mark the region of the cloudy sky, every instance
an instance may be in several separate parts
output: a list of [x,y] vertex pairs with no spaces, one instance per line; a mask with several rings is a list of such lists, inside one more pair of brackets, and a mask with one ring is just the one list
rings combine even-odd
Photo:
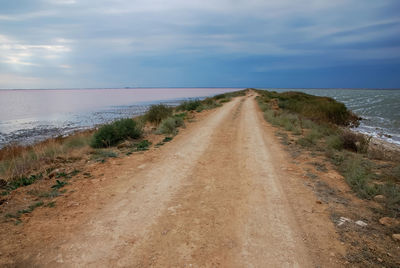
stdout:
[[0,88],[59,88],[102,87],[342,87],[400,88],[400,0],[164,0],[0,0]]

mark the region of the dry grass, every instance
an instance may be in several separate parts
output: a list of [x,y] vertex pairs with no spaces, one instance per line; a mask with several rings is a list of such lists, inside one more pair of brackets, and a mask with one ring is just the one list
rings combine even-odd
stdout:
[[56,138],[47,140],[31,146],[22,146],[10,145],[0,150],[0,178],[8,182],[10,181],[33,173],[36,174],[44,173],[49,167],[52,164],[64,161],[71,161],[80,159],[83,154],[90,150],[89,143],[92,135],[92,131],[85,131],[66,138]]

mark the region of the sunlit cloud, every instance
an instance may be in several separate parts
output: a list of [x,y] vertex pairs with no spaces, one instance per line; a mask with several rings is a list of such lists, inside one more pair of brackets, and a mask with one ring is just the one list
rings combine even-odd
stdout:
[[58,55],[71,51],[71,49],[65,45],[37,45],[25,44],[21,42],[4,35],[0,35],[0,62],[12,65],[39,66],[39,62],[44,58],[55,58],[60,56]]

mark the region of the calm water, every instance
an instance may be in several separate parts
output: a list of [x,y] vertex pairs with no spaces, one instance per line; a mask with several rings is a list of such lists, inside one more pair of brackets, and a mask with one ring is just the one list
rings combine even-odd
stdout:
[[400,144],[400,90],[367,89],[270,89],[278,92],[289,91],[301,91],[309,94],[323,96],[331,97],[343,103],[355,113],[363,118],[360,125],[357,130],[375,137],[379,137],[394,143]]
[[145,89],[81,89],[59,90],[0,90],[0,147],[11,142],[16,142],[22,144],[27,144],[53,136],[64,135],[78,130],[87,128],[119,118],[128,117],[144,113],[151,104],[163,102],[173,105],[184,99],[209,96],[239,89],[225,88],[159,88],[153,89],[147,88]]
[[[66,134],[120,118],[142,114],[147,110],[150,104],[164,102],[175,106],[183,99],[209,96],[225,92],[239,90],[231,88],[163,88],[151,89],[146,89],[82,89],[60,90],[0,90],[0,147],[11,142],[27,144],[50,137]],[[373,90],[351,89],[268,89],[280,92],[287,91],[302,91],[313,95],[328,96],[344,103],[349,108],[364,119],[357,130],[378,137],[380,137],[394,143],[400,144],[400,90]]]

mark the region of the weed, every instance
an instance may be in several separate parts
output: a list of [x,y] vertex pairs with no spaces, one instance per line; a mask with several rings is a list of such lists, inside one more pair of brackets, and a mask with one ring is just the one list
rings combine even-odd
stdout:
[[61,177],[65,178],[69,175],[68,174],[64,172],[60,172],[55,174],[57,175],[54,177],[59,178],[63,178]]
[[59,193],[58,188],[55,188],[49,192],[46,192],[38,193],[39,197],[48,198],[54,198],[60,195],[60,191]]
[[149,149],[149,147],[152,143],[147,140],[144,140],[135,145],[136,152],[137,151],[144,151]]
[[327,172],[328,170],[325,165],[325,164],[318,162],[314,162],[312,163],[318,171],[323,172]]
[[318,178],[318,176],[317,175],[310,172],[308,172],[307,171],[306,176],[312,179],[313,180]]
[[51,208],[55,207],[56,202],[54,201],[52,201],[48,203],[44,206],[47,207]]
[[75,135],[77,136],[72,136],[67,138],[62,146],[66,149],[72,149],[81,148],[90,144],[90,136],[86,135]]
[[5,218],[11,218],[15,219],[19,217],[19,216],[14,214],[8,213],[5,215]]
[[20,214],[26,214],[30,213],[38,207],[43,206],[44,202],[42,201],[41,201],[34,203],[35,204],[29,206],[27,209],[21,210],[20,209],[17,213],[18,218]]
[[0,194],[2,196],[6,196],[11,192],[7,191],[2,191]]
[[160,142],[156,144],[155,147],[157,148],[162,146],[166,143]]
[[400,214],[400,186],[393,183],[387,183],[382,186],[381,190],[382,194],[386,197],[385,200],[385,204],[387,209],[389,209],[392,213],[394,217],[398,217]]
[[91,158],[96,161],[98,162],[102,162],[103,163],[108,158],[114,158],[118,157],[117,153],[114,152],[110,150],[97,150],[95,151],[94,151]]
[[343,163],[340,168],[341,168],[344,175],[346,181],[357,195],[362,198],[370,199],[374,196],[379,193],[379,189],[376,185],[371,183],[372,176],[371,169],[371,164],[369,161],[365,160],[358,156],[348,157]]
[[172,140],[174,138],[172,137],[165,137],[162,142],[168,142]]
[[71,177],[75,176],[80,173],[80,170],[75,169],[67,175],[70,177]]
[[82,174],[84,175],[83,176],[86,178],[92,177],[91,173],[87,172],[86,172]]
[[328,149],[341,150],[343,149],[343,141],[340,136],[336,135],[332,135],[327,137],[326,137],[325,141]]
[[56,179],[56,184],[52,186],[51,187],[51,188],[58,189],[62,188],[63,187],[69,183],[63,181],[57,180]]
[[395,181],[399,182],[400,180],[400,165],[399,165],[395,167],[391,170],[391,175],[394,179]]
[[276,134],[277,136],[281,137],[281,143],[285,145],[288,145],[289,143],[289,139],[287,134],[283,132],[277,131]]
[[317,144],[318,140],[322,138],[322,136],[320,132],[319,132],[315,129],[311,129],[311,131],[304,137],[297,140],[297,143],[302,146],[305,147],[310,147]]
[[151,105],[149,109],[145,115],[146,120],[157,125],[160,124],[160,123],[162,120],[171,116],[173,112],[173,109],[163,104],[159,104],[157,105]]
[[24,176],[13,180],[9,182],[7,188],[11,189],[9,190],[14,190],[20,187],[31,185],[33,183],[37,180],[43,178],[42,173],[41,173],[37,175],[32,175],[28,177],[26,177]]

